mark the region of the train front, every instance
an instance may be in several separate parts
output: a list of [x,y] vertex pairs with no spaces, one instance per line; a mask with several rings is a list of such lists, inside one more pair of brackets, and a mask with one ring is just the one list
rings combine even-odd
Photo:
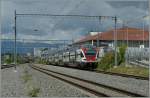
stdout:
[[97,67],[98,51],[99,50],[95,47],[90,47],[86,48],[88,47],[83,47],[82,50],[83,55],[84,55],[82,59],[82,63],[86,66],[84,67],[90,67],[94,69]]

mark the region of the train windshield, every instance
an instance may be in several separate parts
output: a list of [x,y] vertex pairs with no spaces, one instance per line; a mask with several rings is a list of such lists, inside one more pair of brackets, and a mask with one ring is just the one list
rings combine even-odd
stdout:
[[87,55],[96,55],[96,51],[94,50],[89,50],[84,54]]

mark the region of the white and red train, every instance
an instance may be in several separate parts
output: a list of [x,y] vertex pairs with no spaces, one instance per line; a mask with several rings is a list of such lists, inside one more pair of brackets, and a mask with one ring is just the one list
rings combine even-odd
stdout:
[[50,55],[49,56],[49,60],[50,64],[64,66],[76,67],[81,68],[89,68],[89,67],[94,69],[95,68],[97,67],[97,63],[99,52],[98,48],[97,48],[93,46],[86,45],[86,46],[75,47],[69,48],[63,50],[57,51],[54,53]]

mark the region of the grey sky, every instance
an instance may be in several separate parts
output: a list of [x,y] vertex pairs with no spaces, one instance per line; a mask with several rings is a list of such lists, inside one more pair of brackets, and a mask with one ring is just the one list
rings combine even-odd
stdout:
[[[14,11],[16,8],[17,13],[33,13],[64,14],[68,14],[89,15],[117,16],[121,19],[126,20],[144,16],[148,14],[148,0],[2,0],[1,3],[2,28],[1,32],[3,33],[3,38],[8,38],[13,37],[14,15]],[[104,21],[100,27],[99,26],[98,21],[93,19],[79,19],[75,18],[71,19],[64,18],[60,18],[38,17],[18,17],[17,20],[17,27],[18,37],[20,38],[24,38],[45,39],[72,39],[72,37],[76,39],[86,34],[89,30],[97,31],[109,29],[108,27],[113,27],[113,23],[109,20]],[[140,21],[137,25],[137,27],[141,25]],[[35,33],[34,29],[39,29]]]

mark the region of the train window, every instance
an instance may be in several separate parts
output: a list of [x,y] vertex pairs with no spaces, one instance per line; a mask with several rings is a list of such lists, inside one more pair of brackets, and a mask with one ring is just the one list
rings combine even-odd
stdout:
[[82,52],[80,52],[80,56],[83,57],[84,57],[84,56]]
[[96,51],[91,50],[89,51],[88,51],[84,54],[87,55],[96,55]]

